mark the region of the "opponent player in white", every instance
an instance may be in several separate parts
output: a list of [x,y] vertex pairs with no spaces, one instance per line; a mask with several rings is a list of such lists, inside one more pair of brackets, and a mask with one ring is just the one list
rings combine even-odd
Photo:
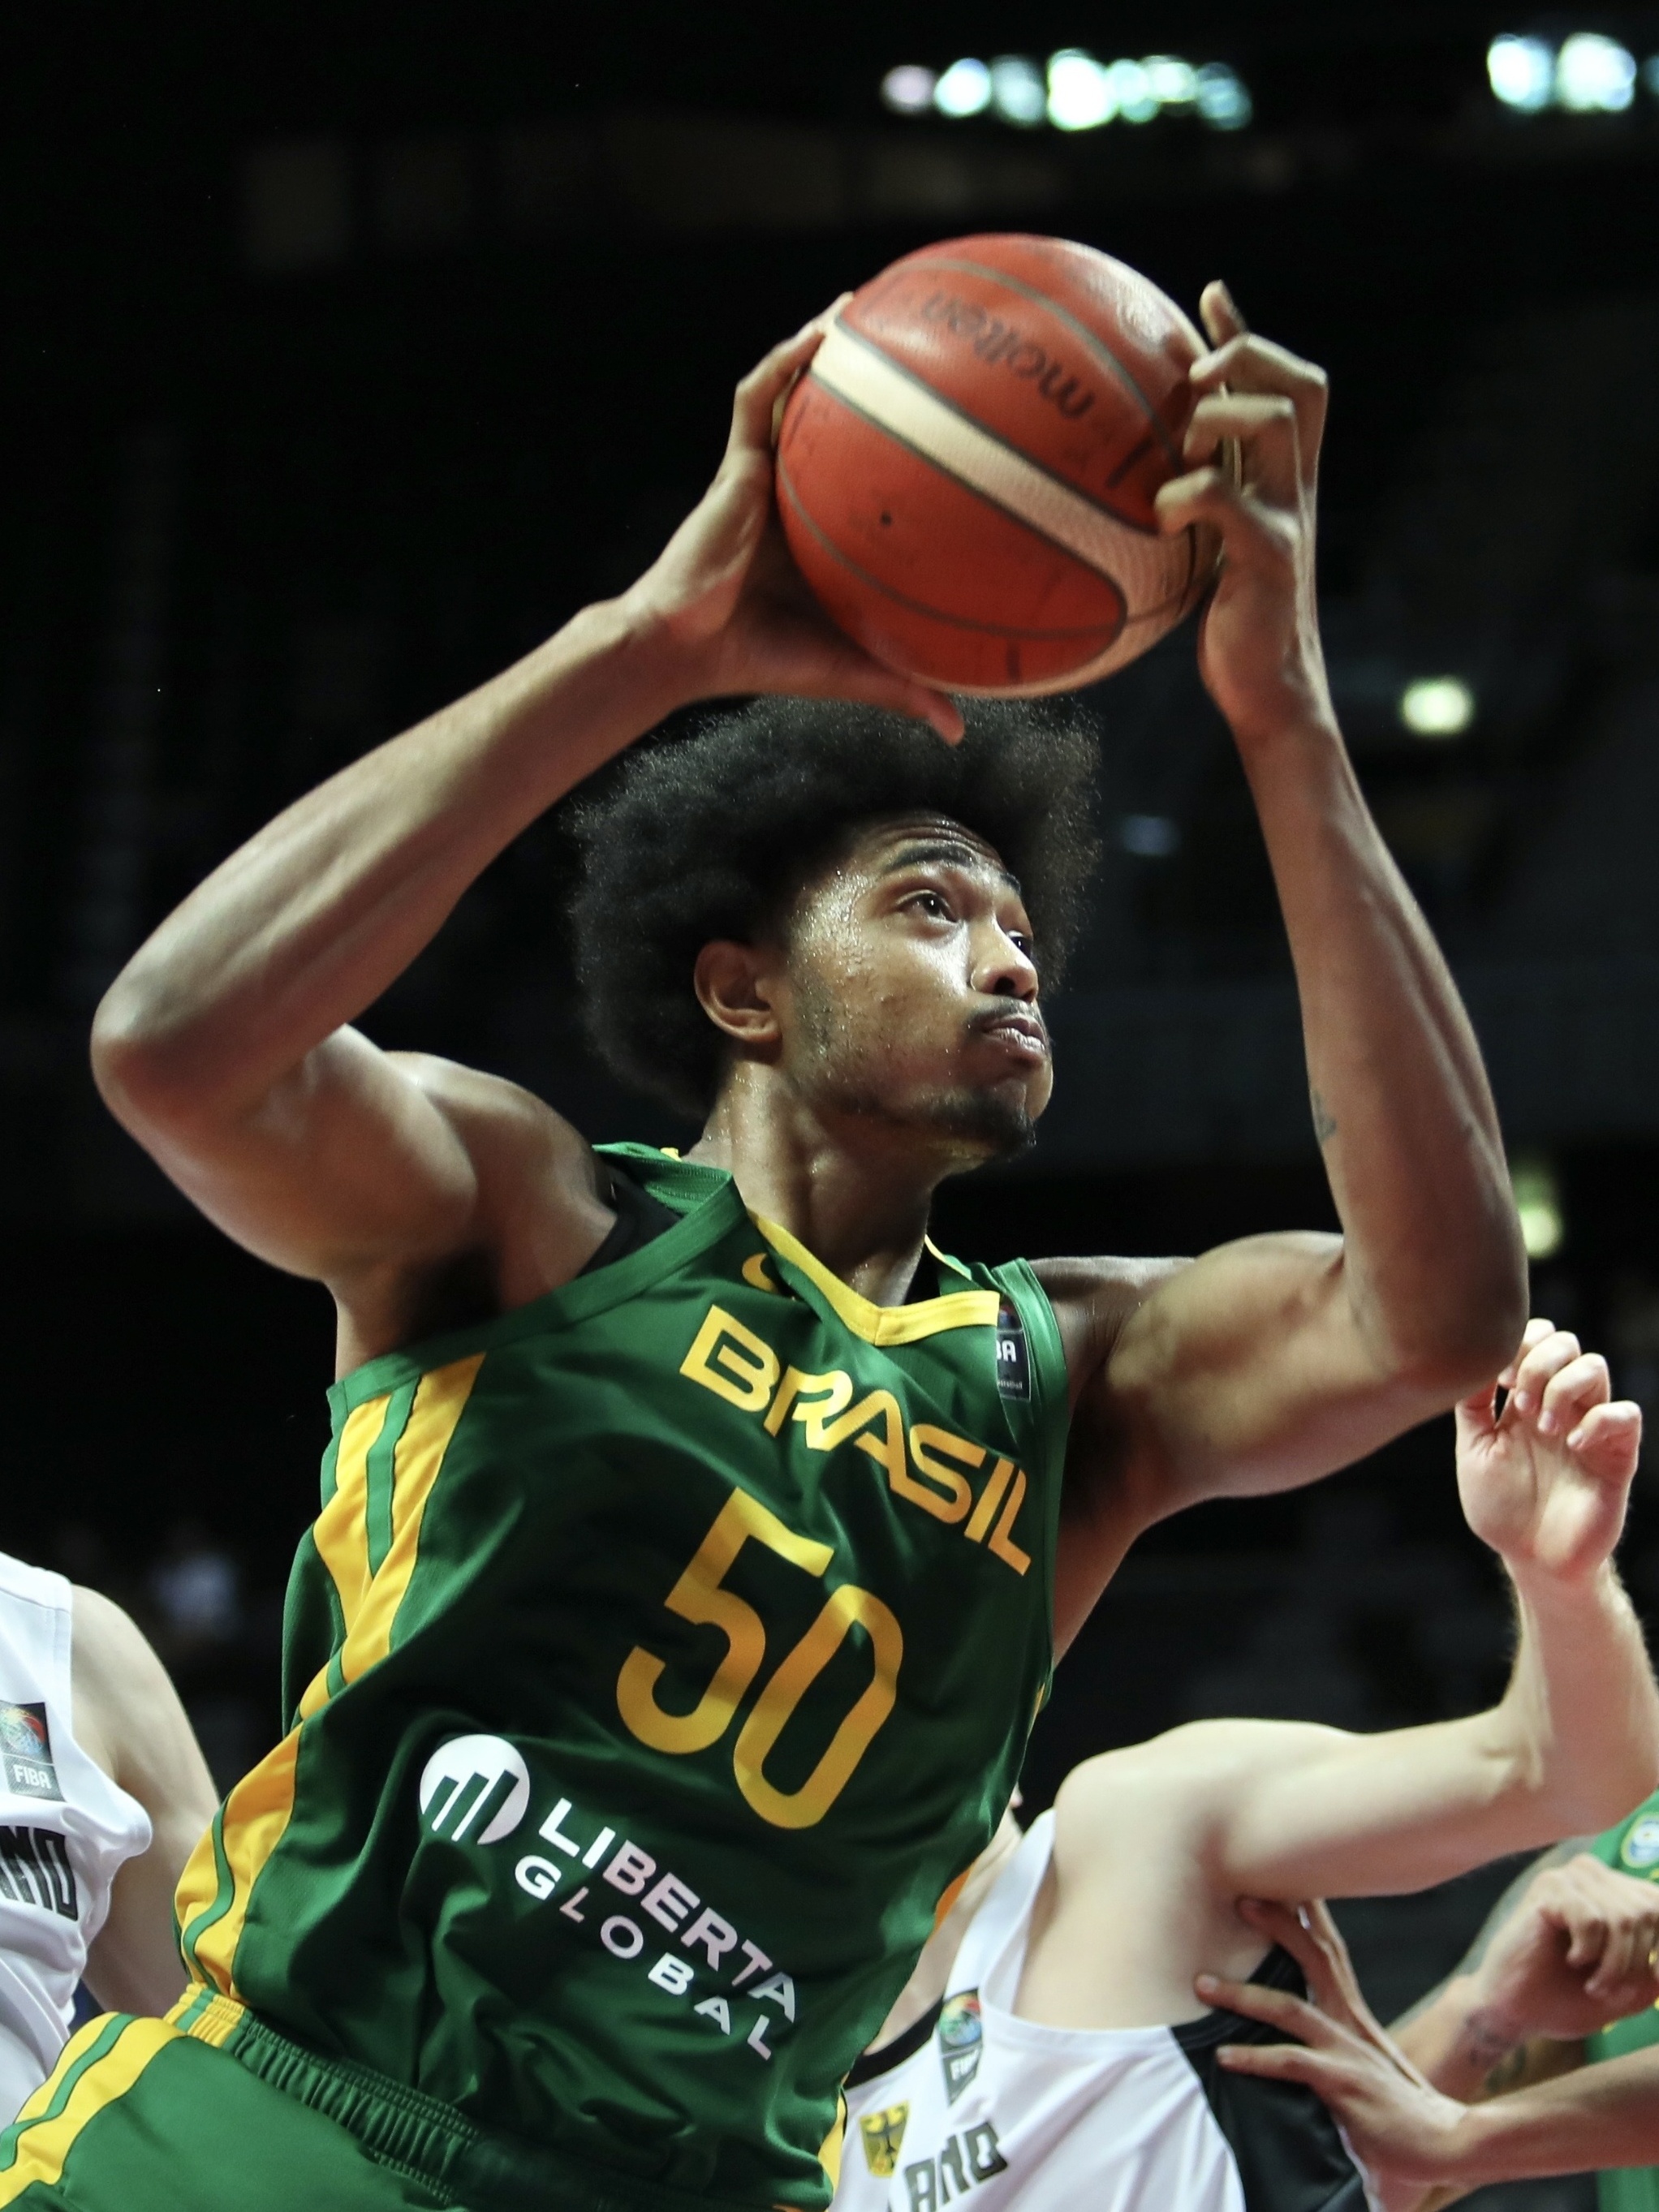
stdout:
[[849,2086],[849,2144],[835,2212],[926,2212],[969,2196],[975,2212],[1041,2212],[1086,2199],[1092,2212],[1362,2211],[1364,2187],[1331,2121],[1307,2090],[1263,2084],[1216,2063],[1218,2049],[1264,2033],[1236,2015],[1200,2012],[1193,1992],[1218,1993],[1200,1970],[1218,1968],[1278,1994],[1300,1983],[1294,1960],[1269,1939],[1296,1926],[1278,1900],[1414,1890],[1485,1862],[1620,1818],[1659,1776],[1659,1701],[1638,1626],[1611,1564],[1640,1443],[1639,1409],[1611,1401],[1606,1364],[1567,1334],[1535,1321],[1502,1385],[1457,1409],[1457,1480],[1468,1525],[1502,1557],[1514,1589],[1520,1638],[1510,1687],[1496,1708],[1466,1719],[1368,1736],[1308,1724],[1241,1720],[1200,1723],[1083,1764],[1025,1838],[1005,1823]]
[[104,1596],[0,1553],[0,2125],[7,2123],[55,2065],[70,2028],[75,1991],[84,1978],[103,2006],[159,2014],[182,1992],[185,1977],[173,1929],[172,1896],[185,1863],[213,1813],[216,1792],[188,1720],[161,1663],[127,1614]]

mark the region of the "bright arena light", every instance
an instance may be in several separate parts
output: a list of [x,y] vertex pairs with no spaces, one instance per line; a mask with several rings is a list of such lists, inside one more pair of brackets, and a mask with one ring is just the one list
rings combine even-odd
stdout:
[[1557,1180],[1548,1162],[1540,1157],[1520,1157],[1511,1164],[1512,1188],[1525,1250],[1531,1260],[1542,1260],[1553,1256],[1564,1243],[1565,1225]]
[[1185,60],[1168,56],[1151,56],[1143,64],[1152,95],[1162,107],[1177,109],[1194,106],[1198,95],[1197,71]]
[[882,82],[881,96],[884,105],[896,112],[908,114],[923,113],[932,106],[937,81],[934,70],[917,64],[901,64],[890,70]]
[[999,117],[1018,126],[1029,127],[1042,122],[1046,108],[1046,92],[1042,71],[1035,62],[1026,57],[1004,56],[995,58],[991,64],[991,104]]
[[992,96],[992,75],[984,61],[965,57],[952,64],[939,77],[933,91],[933,106],[943,114],[957,119],[981,112],[989,106]]
[[1058,51],[1049,58],[1047,73],[1047,111],[1049,121],[1058,129],[1070,131],[1093,129],[1109,123],[1116,112],[1116,96],[1109,72],[1083,49],[1069,49]]
[[1599,33],[1583,31],[1566,39],[1555,59],[1553,89],[1557,104],[1576,112],[1618,112],[1628,108],[1633,100],[1637,70],[1634,57],[1617,41]]
[[1555,56],[1549,44],[1539,38],[1507,35],[1495,39],[1487,52],[1487,70],[1491,89],[1502,104],[1523,112],[1536,113],[1550,104],[1555,90]]
[[1468,728],[1474,716],[1476,702],[1470,686],[1460,678],[1447,676],[1417,679],[1407,685],[1399,700],[1399,714],[1403,725],[1416,735],[1427,738],[1445,738],[1458,736]]
[[1211,63],[1195,70],[1195,103],[1200,117],[1215,129],[1233,130],[1245,127],[1252,118],[1253,106],[1249,92],[1233,70],[1224,63]]
[[1143,63],[1125,58],[1113,62],[1109,72],[1117,113],[1127,122],[1135,125],[1151,121],[1158,112],[1160,102],[1152,89],[1149,71]]

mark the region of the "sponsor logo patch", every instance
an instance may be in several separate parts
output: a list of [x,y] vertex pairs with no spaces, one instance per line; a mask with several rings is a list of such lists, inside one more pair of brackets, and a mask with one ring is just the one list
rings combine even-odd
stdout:
[[890,2178],[896,2170],[908,2116],[908,2102],[885,2110],[861,2115],[859,2124],[867,2166],[872,2175]]
[[531,1783],[524,1758],[512,1743],[491,1735],[471,1735],[451,1739],[429,1758],[420,1778],[419,1805],[429,1833],[446,1841],[471,1840],[487,1845],[512,1834],[522,1822],[529,1803]]
[[1620,1856],[1624,1864],[1631,1869],[1649,1869],[1659,1864],[1659,1817],[1647,1815],[1635,1821],[1621,1844]]
[[982,2051],[982,2023],[979,1996],[976,1990],[948,1997],[942,2006],[938,2027],[947,2100],[953,2104],[973,2081],[978,2070]]
[[41,1703],[0,1703],[0,1760],[6,1786],[12,1794],[50,1801],[63,1802],[52,1758],[46,1708]]
[[1000,1394],[1005,1397],[1028,1401],[1031,1393],[1027,1340],[1020,1316],[1012,1304],[1006,1300],[1000,1305],[996,1332],[997,1382]]

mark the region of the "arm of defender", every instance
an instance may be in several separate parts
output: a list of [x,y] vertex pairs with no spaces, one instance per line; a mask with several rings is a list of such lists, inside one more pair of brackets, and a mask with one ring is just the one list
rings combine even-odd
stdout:
[[1638,1626],[1611,1565],[1639,1453],[1640,1413],[1633,1405],[1609,1402],[1607,1366],[1569,1334],[1534,1322],[1501,1419],[1491,1389],[1459,1407],[1457,1468],[1460,1492],[1471,1528],[1504,1557],[1515,1588],[1521,1634],[1509,1688],[1498,1707],[1468,1719],[1369,1737],[1310,1729],[1268,1733],[1218,1797],[1218,1863],[1240,1891],[1279,1897],[1399,1892],[1425,1887],[1486,1860],[1615,1820],[1648,1794],[1659,1773],[1659,1698]]
[[124,1611],[97,1593],[78,1587],[74,1593],[72,1666],[77,1741],[149,1814],[153,1834],[148,1850],[125,1863],[115,1875],[106,1918],[90,1950],[86,1978],[102,2003],[112,2009],[160,2014],[180,1995],[186,1980],[174,1933],[173,1899],[183,1867],[214,1812],[217,1793],[173,1686],[152,1648]]
[[[420,1068],[385,1055],[349,1027],[427,945],[479,872],[539,813],[678,705],[699,697],[772,690],[863,700],[927,718],[948,739],[962,727],[952,703],[867,658],[821,614],[787,561],[772,507],[772,407],[821,342],[821,318],[775,351],[738,386],[726,450],[714,485],[654,565],[622,599],[588,609],[519,665],[352,765],[289,809],[212,874],[133,957],[101,1005],[93,1035],[96,1079],[116,1115],[228,1233],[276,1263],[339,1285],[488,1244],[495,1224],[463,1121]],[[553,1279],[579,1265],[592,1182],[584,1161],[574,1170],[574,1225],[562,1220],[560,1168],[573,1151],[545,1109],[527,1173],[551,1218]],[[497,1146],[512,1142],[515,1109],[503,1098],[489,1127]]]
[[1628,2054],[1469,2106],[1413,2079],[1391,2055],[1338,2020],[1283,1991],[1205,1978],[1200,1987],[1204,2000],[1278,2027],[1300,2042],[1223,2046],[1217,2057],[1227,2070],[1310,2086],[1331,2108],[1374,2184],[1405,2196],[1412,2185],[1447,2190],[1431,2200],[1437,2206],[1486,2183],[1659,2163],[1659,2046]]
[[1583,2063],[1584,2038],[1659,2000],[1655,1952],[1659,1944],[1659,1887],[1607,1867],[1573,1841],[1530,1866],[1500,1900],[1457,1972],[1394,2028],[1396,2039],[1435,2087],[1467,2102],[1500,2094]]

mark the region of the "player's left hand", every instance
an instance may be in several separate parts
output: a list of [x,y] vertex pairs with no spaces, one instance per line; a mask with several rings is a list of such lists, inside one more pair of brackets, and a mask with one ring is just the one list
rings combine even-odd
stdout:
[[[1612,1401],[1607,1364],[1601,1354],[1583,1352],[1577,1336],[1538,1318],[1529,1323],[1516,1358],[1493,1384],[1456,1408],[1456,1468],[1460,1497],[1469,1527],[1518,1573],[1531,1569],[1568,1582],[1591,1575],[1607,1559],[1618,1540],[1639,1454],[1643,1416],[1634,1403]],[[1499,1387],[1509,1393],[1500,1415],[1496,1399]]]
[[[1334,723],[1319,636],[1315,589],[1316,497],[1318,459],[1328,399],[1324,372],[1249,331],[1224,284],[1207,285],[1200,308],[1212,348],[1194,363],[1189,380],[1198,398],[1183,448],[1189,471],[1164,486],[1157,500],[1159,526],[1166,534],[1203,525],[1219,533],[1224,553],[1220,577],[1201,620],[1198,653],[1203,680],[1243,745],[1292,723]],[[1225,445],[1235,445],[1242,459],[1242,481],[1220,464]]]
[[1419,2203],[1425,2185],[1457,2181],[1467,2135],[1467,2108],[1434,2091],[1382,2029],[1362,1996],[1343,1941],[1322,1902],[1314,1901],[1299,1907],[1242,1900],[1240,1913],[1292,1954],[1302,1966],[1311,1995],[1307,2001],[1264,1986],[1200,1975],[1194,1985],[1201,2000],[1279,2028],[1295,2042],[1223,2045],[1217,2058],[1228,2070],[1308,2085],[1332,2108],[1352,2154],[1365,2171],[1369,2197],[1388,2212]]

